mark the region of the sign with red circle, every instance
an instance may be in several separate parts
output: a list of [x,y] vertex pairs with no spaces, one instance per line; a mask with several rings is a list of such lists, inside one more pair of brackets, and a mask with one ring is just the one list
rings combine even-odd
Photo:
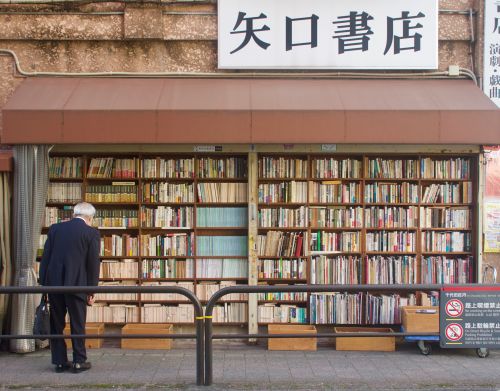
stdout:
[[447,315],[451,317],[458,317],[462,315],[464,308],[463,302],[457,299],[451,299],[453,300],[449,300],[446,304],[445,310]]
[[461,339],[463,335],[463,329],[461,325],[456,323],[450,323],[446,328],[445,333],[448,340],[453,341],[457,341]]

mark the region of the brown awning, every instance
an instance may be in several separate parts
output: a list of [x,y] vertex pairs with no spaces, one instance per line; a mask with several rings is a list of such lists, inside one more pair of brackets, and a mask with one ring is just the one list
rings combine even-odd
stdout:
[[500,144],[500,110],[469,80],[378,80],[240,79],[40,78],[29,78],[21,84],[3,109],[3,126],[2,143],[225,143],[431,143]]

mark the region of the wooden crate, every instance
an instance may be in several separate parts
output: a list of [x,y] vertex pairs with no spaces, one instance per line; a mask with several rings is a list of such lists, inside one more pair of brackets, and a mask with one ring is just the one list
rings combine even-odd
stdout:
[[[270,338],[268,341],[268,350],[302,351],[315,351],[317,348],[317,338]],[[268,327],[268,334],[316,334],[317,332],[315,326],[307,325],[283,324],[270,324]]]
[[[439,332],[439,308],[436,306],[406,306],[402,308],[402,323],[405,331],[410,332]],[[419,313],[418,310],[434,310],[436,313]]]
[[[336,337],[336,350],[347,351],[395,351],[395,337]],[[335,327],[334,329],[336,333],[360,333],[393,332],[392,328],[381,328],[359,327]]]
[[[96,334],[100,335],[104,334],[105,327],[103,323],[87,323],[85,327],[86,334]],[[103,343],[103,339],[98,339],[85,339],[85,347],[90,349],[97,348],[101,348]],[[63,332],[66,336],[67,335],[71,334],[70,330],[70,326],[71,325],[67,324]],[[65,339],[68,348],[72,348],[72,344],[71,339]]]
[[[166,350],[171,349],[172,339],[149,338],[144,339],[121,339],[121,349],[143,349]],[[141,334],[173,334],[173,324],[157,323],[153,324],[127,324],[122,329],[122,335]]]

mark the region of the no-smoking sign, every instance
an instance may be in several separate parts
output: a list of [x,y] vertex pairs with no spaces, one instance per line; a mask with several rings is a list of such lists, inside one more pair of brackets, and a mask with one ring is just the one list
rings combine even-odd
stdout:
[[462,315],[464,307],[463,302],[457,299],[451,299],[453,300],[449,300],[446,304],[445,310],[447,315],[451,317],[458,317]]
[[448,340],[453,341],[457,341],[461,339],[463,335],[463,329],[461,325],[456,323],[450,323],[446,328],[445,333]]

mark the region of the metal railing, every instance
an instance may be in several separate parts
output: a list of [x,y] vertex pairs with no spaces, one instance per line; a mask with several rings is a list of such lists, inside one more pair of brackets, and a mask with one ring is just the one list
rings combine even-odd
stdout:
[[198,298],[190,291],[182,287],[168,286],[118,286],[108,287],[100,286],[94,287],[72,286],[39,286],[35,287],[0,287],[0,294],[39,294],[43,293],[54,294],[64,294],[85,293],[89,294],[104,293],[170,293],[184,295],[193,305],[195,318],[194,322],[196,329],[196,334],[136,334],[132,335],[110,334],[65,335],[35,335],[31,334],[27,335],[0,335],[0,339],[43,339],[96,338],[111,338],[115,339],[128,338],[136,339],[143,338],[196,339],[196,385],[202,385],[204,381],[204,356],[203,352],[204,348],[203,308]]
[[[317,293],[340,292],[367,292],[371,291],[382,292],[403,292],[426,291],[437,291],[442,289],[445,285],[431,284],[416,284],[412,285],[302,285],[280,286],[252,286],[242,285],[223,288],[212,295],[205,308],[205,386],[211,385],[213,381],[213,339],[258,339],[281,338],[328,338],[341,336],[346,337],[405,336],[415,335],[415,333],[401,332],[347,333],[349,332],[335,333],[297,334],[264,334],[260,333],[254,334],[213,334],[213,324],[212,317],[214,307],[220,298],[226,295],[234,293],[261,293],[284,292],[300,292]],[[429,333],[419,332],[418,334],[423,336],[432,335],[438,335],[438,333]],[[473,284],[466,284],[460,286],[475,285]]]

